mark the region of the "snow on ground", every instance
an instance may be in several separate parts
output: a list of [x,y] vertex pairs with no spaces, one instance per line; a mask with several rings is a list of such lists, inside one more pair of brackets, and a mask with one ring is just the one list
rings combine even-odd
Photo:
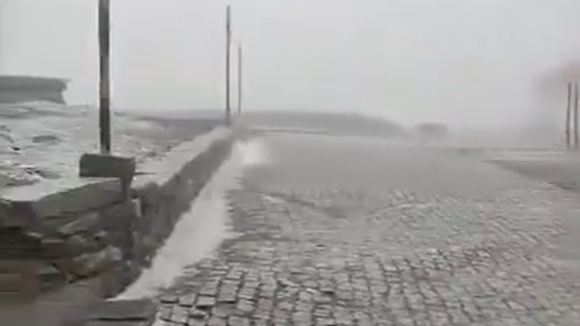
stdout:
[[[77,174],[78,159],[83,152],[98,152],[98,109],[87,106],[65,106],[48,103],[25,103],[16,105],[0,104],[0,188],[34,183],[44,178],[59,178]],[[174,128],[167,124],[159,123],[151,119],[138,119],[129,115],[117,114],[112,117],[112,135],[113,153],[134,156],[140,161],[149,157],[159,155],[178,143],[196,135],[196,131],[184,132],[184,127]]]
[[172,234],[154,258],[151,268],[144,271],[138,280],[114,300],[127,299],[135,299],[156,296],[160,290],[169,287],[181,276],[187,273],[189,267],[212,254],[222,241],[236,235],[231,233],[228,224],[228,211],[227,192],[239,186],[238,181],[242,176],[245,168],[265,164],[269,161],[265,145],[259,140],[249,140],[251,141],[236,144],[231,157],[218,170],[212,179],[203,189],[197,199],[193,201],[190,210],[182,216],[176,225]]

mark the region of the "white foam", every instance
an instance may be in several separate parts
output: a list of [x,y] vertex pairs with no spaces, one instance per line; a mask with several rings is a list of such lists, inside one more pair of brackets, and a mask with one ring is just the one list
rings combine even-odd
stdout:
[[265,163],[266,154],[263,143],[258,140],[235,144],[231,158],[223,164],[192,204],[190,210],[181,217],[172,234],[153,260],[152,267],[144,271],[138,280],[134,283],[123,293],[115,299],[135,299],[155,296],[164,289],[172,285],[175,280],[186,272],[187,267],[207,257],[211,257],[222,241],[234,235],[230,232],[229,223],[227,193],[238,186],[238,181],[243,174],[243,168],[248,166]]
[[271,161],[267,151],[267,147],[263,139],[254,139],[244,142],[238,144],[239,151],[243,153],[242,158],[242,165],[246,167],[260,165],[269,163]]

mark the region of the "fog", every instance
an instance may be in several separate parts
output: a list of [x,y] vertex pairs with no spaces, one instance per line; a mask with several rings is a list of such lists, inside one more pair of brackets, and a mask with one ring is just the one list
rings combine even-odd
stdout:
[[[537,82],[554,69],[580,56],[580,18],[580,2],[573,0],[382,0],[231,0],[235,43],[242,39],[245,56],[245,107],[257,110],[281,110],[354,111],[381,116],[408,124],[424,121],[441,121],[456,125],[477,127],[490,126],[506,128],[560,119],[565,100],[558,88]],[[112,0],[113,38],[112,67],[114,106],[127,109],[176,108],[223,108],[225,0]],[[67,98],[70,103],[96,103],[97,66],[96,13],[97,1],[59,0],[0,0],[0,73],[62,76],[71,80]]]

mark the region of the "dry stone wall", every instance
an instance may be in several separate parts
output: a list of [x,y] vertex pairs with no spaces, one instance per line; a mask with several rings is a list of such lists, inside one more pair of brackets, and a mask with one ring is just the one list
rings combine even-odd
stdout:
[[10,189],[0,192],[0,292],[6,293],[11,292],[33,296],[86,278],[100,278],[102,282],[102,295],[108,297],[116,295],[138,276],[142,268],[148,266],[156,251],[170,234],[179,217],[190,208],[190,204],[223,161],[229,156],[234,138],[231,130],[218,128],[192,141],[180,144],[163,157],[145,163],[138,168],[138,174],[133,181],[130,198],[123,196],[120,180],[109,178],[81,178],[73,180],[51,180],[32,185]]

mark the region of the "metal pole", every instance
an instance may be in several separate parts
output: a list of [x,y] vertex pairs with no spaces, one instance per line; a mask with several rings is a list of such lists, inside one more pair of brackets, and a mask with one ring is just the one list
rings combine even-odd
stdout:
[[230,93],[230,68],[231,44],[231,10],[230,6],[227,6],[226,15],[226,73],[225,80],[226,85],[225,89],[226,95],[225,93],[226,101],[225,124],[230,127],[231,123],[231,116]]
[[570,126],[571,119],[572,101],[572,84],[570,81],[567,85],[567,98],[566,117],[565,124],[566,148],[570,148],[571,139]]
[[99,119],[100,145],[101,153],[108,154],[111,152],[111,141],[110,94],[110,7],[110,0],[99,0],[98,17],[99,61]]
[[238,111],[238,115],[241,115],[242,111],[242,84],[243,80],[242,76],[243,70],[242,66],[243,62],[242,57],[242,46],[238,44],[238,104]]

